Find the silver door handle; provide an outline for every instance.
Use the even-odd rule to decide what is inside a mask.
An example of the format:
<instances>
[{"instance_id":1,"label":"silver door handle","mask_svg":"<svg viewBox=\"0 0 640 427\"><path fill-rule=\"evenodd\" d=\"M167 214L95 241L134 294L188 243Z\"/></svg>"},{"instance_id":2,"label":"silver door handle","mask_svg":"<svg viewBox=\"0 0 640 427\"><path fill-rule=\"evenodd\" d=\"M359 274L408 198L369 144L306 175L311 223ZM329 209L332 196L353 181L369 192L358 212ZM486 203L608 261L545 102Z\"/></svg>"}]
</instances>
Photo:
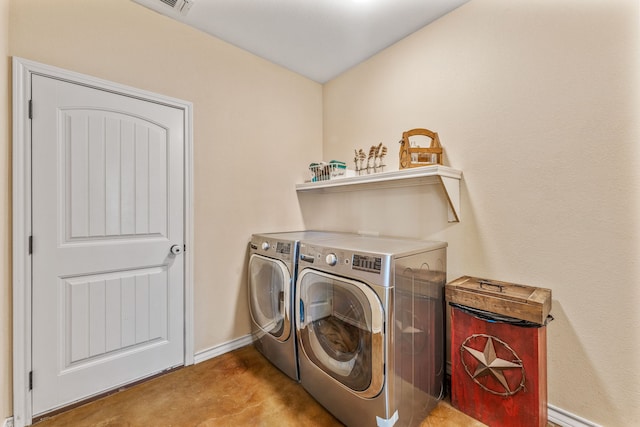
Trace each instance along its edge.
<instances>
[{"instance_id":1,"label":"silver door handle","mask_svg":"<svg viewBox=\"0 0 640 427\"><path fill-rule=\"evenodd\" d=\"M176 245L171 246L170 251L173 255L178 255L182 253L183 251L183 246L179 245L176 244Z\"/></svg>"}]
</instances>

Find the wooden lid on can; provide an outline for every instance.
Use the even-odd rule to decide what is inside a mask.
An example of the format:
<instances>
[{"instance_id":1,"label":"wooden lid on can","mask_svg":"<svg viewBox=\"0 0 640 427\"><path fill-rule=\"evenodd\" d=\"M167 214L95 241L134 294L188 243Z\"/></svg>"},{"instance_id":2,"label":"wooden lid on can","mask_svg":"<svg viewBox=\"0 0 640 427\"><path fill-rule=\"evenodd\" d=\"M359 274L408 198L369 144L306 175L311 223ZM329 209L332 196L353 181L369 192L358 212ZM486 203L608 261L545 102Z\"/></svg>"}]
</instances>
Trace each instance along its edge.
<instances>
[{"instance_id":1,"label":"wooden lid on can","mask_svg":"<svg viewBox=\"0 0 640 427\"><path fill-rule=\"evenodd\" d=\"M552 294L550 289L467 276L463 276L445 285L445 298L449 302L486 311L492 313L532 322L544 325L551 309L551 302Z\"/></svg>"}]
</instances>

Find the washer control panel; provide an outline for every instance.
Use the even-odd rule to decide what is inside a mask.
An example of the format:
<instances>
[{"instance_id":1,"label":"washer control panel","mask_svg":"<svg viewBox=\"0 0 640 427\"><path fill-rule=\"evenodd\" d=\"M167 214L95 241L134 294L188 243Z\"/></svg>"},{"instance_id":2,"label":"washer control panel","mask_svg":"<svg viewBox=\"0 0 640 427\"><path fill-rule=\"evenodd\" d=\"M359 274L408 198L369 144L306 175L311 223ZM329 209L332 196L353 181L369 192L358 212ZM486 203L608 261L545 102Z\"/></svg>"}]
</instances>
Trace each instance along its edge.
<instances>
[{"instance_id":1,"label":"washer control panel","mask_svg":"<svg viewBox=\"0 0 640 427\"><path fill-rule=\"evenodd\" d=\"M291 241L281 240L268 240L261 238L260 240L256 239L250 242L250 247L253 252L267 256L280 259L287 261L291 260L296 250L296 243Z\"/></svg>"},{"instance_id":2,"label":"washer control panel","mask_svg":"<svg viewBox=\"0 0 640 427\"><path fill-rule=\"evenodd\" d=\"M277 242L276 247L276 253L283 254L291 254L292 244L291 242Z\"/></svg>"}]
</instances>

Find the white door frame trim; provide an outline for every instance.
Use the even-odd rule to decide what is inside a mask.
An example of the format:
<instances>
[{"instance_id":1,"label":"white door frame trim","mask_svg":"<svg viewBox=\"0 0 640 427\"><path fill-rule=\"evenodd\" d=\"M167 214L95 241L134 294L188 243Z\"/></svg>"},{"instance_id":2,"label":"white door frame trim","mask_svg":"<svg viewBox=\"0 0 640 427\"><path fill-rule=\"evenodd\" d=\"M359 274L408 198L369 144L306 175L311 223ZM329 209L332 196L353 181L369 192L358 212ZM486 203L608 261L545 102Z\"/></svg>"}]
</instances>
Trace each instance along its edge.
<instances>
[{"instance_id":1,"label":"white door frame trim","mask_svg":"<svg viewBox=\"0 0 640 427\"><path fill-rule=\"evenodd\" d=\"M31 216L31 126L29 116L29 101L31 97L31 76L37 74L170 106L183 110L185 115L185 162L184 167L185 233L184 306L184 355L185 365L194 364L193 284L193 247L193 103L130 87L21 58L13 57L13 144L12 148L13 164L13 377L14 426L21 427L32 423L32 397L29 388L29 373L31 369L32 348L31 343L31 257L28 252L29 248L29 237L32 231Z\"/></svg>"}]
</instances>

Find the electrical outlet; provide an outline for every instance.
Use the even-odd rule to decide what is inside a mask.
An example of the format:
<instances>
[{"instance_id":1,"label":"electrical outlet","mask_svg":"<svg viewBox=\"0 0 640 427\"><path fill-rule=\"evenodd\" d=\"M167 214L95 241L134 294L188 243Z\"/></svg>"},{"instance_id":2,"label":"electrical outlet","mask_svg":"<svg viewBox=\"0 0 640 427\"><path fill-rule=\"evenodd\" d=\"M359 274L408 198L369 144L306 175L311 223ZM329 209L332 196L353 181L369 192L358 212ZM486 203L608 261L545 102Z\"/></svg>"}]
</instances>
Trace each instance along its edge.
<instances>
[{"instance_id":1,"label":"electrical outlet","mask_svg":"<svg viewBox=\"0 0 640 427\"><path fill-rule=\"evenodd\" d=\"M14 427L13 417L8 417L10 418L5 419L4 424L3 422L3 427Z\"/></svg>"}]
</instances>

